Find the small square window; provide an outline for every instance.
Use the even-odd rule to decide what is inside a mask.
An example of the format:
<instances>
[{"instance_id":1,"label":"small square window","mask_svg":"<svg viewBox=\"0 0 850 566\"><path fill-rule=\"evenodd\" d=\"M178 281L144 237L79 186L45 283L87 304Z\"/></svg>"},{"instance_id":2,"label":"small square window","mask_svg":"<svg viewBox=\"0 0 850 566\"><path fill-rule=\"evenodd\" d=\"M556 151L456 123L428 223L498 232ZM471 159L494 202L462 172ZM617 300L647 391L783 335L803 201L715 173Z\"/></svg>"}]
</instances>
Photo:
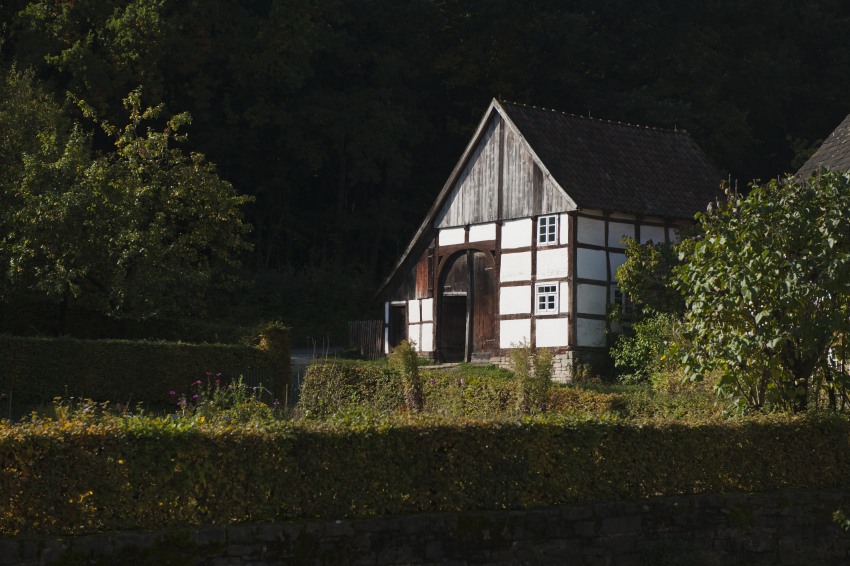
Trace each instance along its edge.
<instances>
[{"instance_id":1,"label":"small square window","mask_svg":"<svg viewBox=\"0 0 850 566\"><path fill-rule=\"evenodd\" d=\"M552 314L558 312L558 284L553 283L536 284L536 314Z\"/></svg>"},{"instance_id":2,"label":"small square window","mask_svg":"<svg viewBox=\"0 0 850 566\"><path fill-rule=\"evenodd\" d=\"M547 245L557 244L558 240L558 215L550 215L548 216L541 216L538 220L538 244Z\"/></svg>"},{"instance_id":3,"label":"small square window","mask_svg":"<svg viewBox=\"0 0 850 566\"><path fill-rule=\"evenodd\" d=\"M623 292L618 286L614 285L612 288L613 301L613 305L618 308L621 315L627 318L632 317L636 312L636 306L627 293Z\"/></svg>"}]
</instances>

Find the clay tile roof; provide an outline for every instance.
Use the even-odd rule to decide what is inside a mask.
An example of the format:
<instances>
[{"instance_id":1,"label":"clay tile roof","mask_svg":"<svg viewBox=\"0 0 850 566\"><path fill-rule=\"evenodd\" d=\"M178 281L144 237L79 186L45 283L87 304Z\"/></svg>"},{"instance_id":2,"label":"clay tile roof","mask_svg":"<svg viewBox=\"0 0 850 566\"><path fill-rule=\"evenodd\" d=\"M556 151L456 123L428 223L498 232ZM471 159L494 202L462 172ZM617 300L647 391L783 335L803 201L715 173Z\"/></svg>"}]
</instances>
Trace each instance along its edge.
<instances>
[{"instance_id":1,"label":"clay tile roof","mask_svg":"<svg viewBox=\"0 0 850 566\"><path fill-rule=\"evenodd\" d=\"M702 151L685 132L650 128L581 117L507 102L499 102L558 183L581 208L592 208L677 218L691 218L719 195L720 176Z\"/></svg>"},{"instance_id":2,"label":"clay tile roof","mask_svg":"<svg viewBox=\"0 0 850 566\"><path fill-rule=\"evenodd\" d=\"M817 169L826 168L843 172L850 171L850 114L843 121L827 138L817 150L798 171L797 175L804 178L810 177Z\"/></svg>"}]
</instances>

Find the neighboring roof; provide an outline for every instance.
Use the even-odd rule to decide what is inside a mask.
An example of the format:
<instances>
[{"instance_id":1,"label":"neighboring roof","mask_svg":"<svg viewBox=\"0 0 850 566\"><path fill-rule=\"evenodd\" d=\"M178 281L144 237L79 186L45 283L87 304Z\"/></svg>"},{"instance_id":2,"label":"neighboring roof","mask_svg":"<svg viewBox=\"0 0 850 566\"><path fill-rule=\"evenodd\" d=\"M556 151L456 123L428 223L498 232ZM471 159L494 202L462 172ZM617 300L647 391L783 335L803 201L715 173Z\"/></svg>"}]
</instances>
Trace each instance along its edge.
<instances>
[{"instance_id":1,"label":"neighboring roof","mask_svg":"<svg viewBox=\"0 0 850 566\"><path fill-rule=\"evenodd\" d=\"M810 177L817 169L826 168L843 172L850 171L850 114L843 121L827 138L817 150L798 171L797 175L806 178Z\"/></svg>"},{"instance_id":2,"label":"neighboring roof","mask_svg":"<svg viewBox=\"0 0 850 566\"><path fill-rule=\"evenodd\" d=\"M557 182L580 208L590 208L675 218L691 218L719 195L720 176L702 151L685 132L644 127L588 118L501 101L502 107Z\"/></svg>"},{"instance_id":3,"label":"neighboring roof","mask_svg":"<svg viewBox=\"0 0 850 566\"><path fill-rule=\"evenodd\" d=\"M493 99L477 129L419 228L376 294L381 294L399 270L419 242L424 238L480 140L491 117L498 112L505 120L506 124L527 141L529 151L534 155L544 173L549 175L577 208L590 208L672 218L691 218L720 195L720 177L705 155L684 131L657 129L582 117Z\"/></svg>"}]
</instances>

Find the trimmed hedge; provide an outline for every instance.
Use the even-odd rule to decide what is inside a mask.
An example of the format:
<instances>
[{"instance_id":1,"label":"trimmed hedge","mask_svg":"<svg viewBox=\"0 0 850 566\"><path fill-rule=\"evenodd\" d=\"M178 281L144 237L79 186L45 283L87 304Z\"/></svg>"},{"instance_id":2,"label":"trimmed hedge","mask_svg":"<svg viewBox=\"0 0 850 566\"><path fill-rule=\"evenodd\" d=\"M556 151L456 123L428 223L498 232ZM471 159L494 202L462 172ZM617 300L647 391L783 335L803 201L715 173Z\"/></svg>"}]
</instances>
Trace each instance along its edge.
<instances>
[{"instance_id":1,"label":"trimmed hedge","mask_svg":"<svg viewBox=\"0 0 850 566\"><path fill-rule=\"evenodd\" d=\"M48 402L55 396L76 396L116 402L138 401L158 403L170 401L169 390L186 391L191 382L201 378L207 373L222 373L225 378L233 378L250 369L263 368L270 370L273 383L264 384L279 398L283 398L290 377L290 355L287 328L271 324L261 331L258 347L234 345L110 340L83 340L68 338L33 338L0 336L0 360L4 361L0 374L0 393L11 393L15 402L32 404Z\"/></svg>"},{"instance_id":2,"label":"trimmed hedge","mask_svg":"<svg viewBox=\"0 0 850 566\"><path fill-rule=\"evenodd\" d=\"M405 415L395 419L331 425L303 421L236 427L137 417L88 422L84 419L0 425L0 533L10 536L21 532L65 534L184 525L265 522L306 517L334 517L436 511L527 508L591 500L631 499L690 493L850 487L850 422L844 417L766 417L691 425L665 422L640 425L611 422L534 418L510 422L426 419Z\"/></svg>"},{"instance_id":3,"label":"trimmed hedge","mask_svg":"<svg viewBox=\"0 0 850 566\"><path fill-rule=\"evenodd\" d=\"M364 411L382 413L390 413L404 409L403 385L400 378L386 365L364 362L333 362L311 366L306 373L298 405L303 415L312 418L324 418L334 414L345 414ZM518 382L509 371L500 368L463 365L453 370L420 370L424 400L424 412L447 417L490 418L516 414ZM549 390L545 410L556 412L600 416L608 413L622 415L634 412L631 397L615 393L603 393L576 387L553 386Z\"/></svg>"}]
</instances>

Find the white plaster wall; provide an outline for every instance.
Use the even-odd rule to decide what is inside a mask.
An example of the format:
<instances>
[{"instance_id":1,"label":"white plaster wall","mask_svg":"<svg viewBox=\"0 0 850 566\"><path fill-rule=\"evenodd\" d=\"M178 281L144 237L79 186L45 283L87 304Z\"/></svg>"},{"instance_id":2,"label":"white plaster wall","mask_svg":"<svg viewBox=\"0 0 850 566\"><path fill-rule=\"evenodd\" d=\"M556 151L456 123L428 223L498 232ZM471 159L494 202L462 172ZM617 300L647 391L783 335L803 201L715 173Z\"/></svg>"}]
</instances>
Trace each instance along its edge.
<instances>
[{"instance_id":1,"label":"white plaster wall","mask_svg":"<svg viewBox=\"0 0 850 566\"><path fill-rule=\"evenodd\" d=\"M487 224L483 224L470 226L469 233L469 242L491 241L496 239L496 223L489 223Z\"/></svg>"},{"instance_id":2,"label":"white plaster wall","mask_svg":"<svg viewBox=\"0 0 850 566\"><path fill-rule=\"evenodd\" d=\"M536 322L536 347L555 347L567 345L567 337L569 325L568 319L564 318L550 318L542 319L538 318Z\"/></svg>"},{"instance_id":3,"label":"white plaster wall","mask_svg":"<svg viewBox=\"0 0 850 566\"><path fill-rule=\"evenodd\" d=\"M500 321L500 348L509 348L514 347L523 343L530 343L530 327L531 329L530 319L520 319L518 320L504 320Z\"/></svg>"},{"instance_id":4,"label":"white plaster wall","mask_svg":"<svg viewBox=\"0 0 850 566\"><path fill-rule=\"evenodd\" d=\"M537 271L536 276L538 280L544 279L563 278L568 276L568 248L561 248L559 249L544 249L537 251Z\"/></svg>"},{"instance_id":5,"label":"white plaster wall","mask_svg":"<svg viewBox=\"0 0 850 566\"><path fill-rule=\"evenodd\" d=\"M560 282L559 305L559 313L568 313L571 307L571 304L569 294L569 289L570 287L569 282Z\"/></svg>"},{"instance_id":6,"label":"white plaster wall","mask_svg":"<svg viewBox=\"0 0 850 566\"><path fill-rule=\"evenodd\" d=\"M609 260L611 268L612 279L617 281L617 269L625 262L626 258L625 254L613 253L609 253Z\"/></svg>"},{"instance_id":7,"label":"white plaster wall","mask_svg":"<svg viewBox=\"0 0 850 566\"><path fill-rule=\"evenodd\" d=\"M565 245L568 243L570 230L569 229L569 214L561 214L559 221L559 241L561 245Z\"/></svg>"},{"instance_id":8,"label":"white plaster wall","mask_svg":"<svg viewBox=\"0 0 850 566\"><path fill-rule=\"evenodd\" d=\"M425 323L421 325L421 336L420 345L419 351L426 352L431 352L434 350L433 343L434 328L433 323Z\"/></svg>"},{"instance_id":9,"label":"white plaster wall","mask_svg":"<svg viewBox=\"0 0 850 566\"><path fill-rule=\"evenodd\" d=\"M605 225L604 220L598 219L593 219L582 217L577 217L577 240L581 243L592 244L601 246L605 246Z\"/></svg>"},{"instance_id":10,"label":"white plaster wall","mask_svg":"<svg viewBox=\"0 0 850 566\"><path fill-rule=\"evenodd\" d=\"M680 240L679 229L674 229L670 228L669 234L670 242L675 243L679 242Z\"/></svg>"},{"instance_id":11,"label":"white plaster wall","mask_svg":"<svg viewBox=\"0 0 850 566\"><path fill-rule=\"evenodd\" d=\"M606 315L608 300L607 286L586 284L579 284L577 287L577 312L587 314Z\"/></svg>"},{"instance_id":12,"label":"white plaster wall","mask_svg":"<svg viewBox=\"0 0 850 566\"><path fill-rule=\"evenodd\" d=\"M595 279L604 281L607 280L606 252L602 250L592 250L581 248L576 249L576 273L578 278Z\"/></svg>"},{"instance_id":13,"label":"white plaster wall","mask_svg":"<svg viewBox=\"0 0 850 566\"><path fill-rule=\"evenodd\" d=\"M421 320L424 322L433 320L433 306L434 298L429 298L427 299L421 299Z\"/></svg>"},{"instance_id":14,"label":"white plaster wall","mask_svg":"<svg viewBox=\"0 0 850 566\"><path fill-rule=\"evenodd\" d=\"M413 343L417 351L421 351L421 324L408 324L408 340Z\"/></svg>"},{"instance_id":15,"label":"white plaster wall","mask_svg":"<svg viewBox=\"0 0 850 566\"><path fill-rule=\"evenodd\" d=\"M384 347L383 349L385 354L389 354L389 327L385 326L384 330L383 339L383 343Z\"/></svg>"},{"instance_id":16,"label":"white plaster wall","mask_svg":"<svg viewBox=\"0 0 850 566\"><path fill-rule=\"evenodd\" d=\"M628 224L616 222L609 222L608 233L608 243L609 247L620 248L625 248L625 244L621 243L621 241L624 237L635 238L635 226L632 224Z\"/></svg>"},{"instance_id":17,"label":"white plaster wall","mask_svg":"<svg viewBox=\"0 0 850 566\"><path fill-rule=\"evenodd\" d=\"M408 303L408 323L417 323L421 322L420 311L420 300L410 300Z\"/></svg>"},{"instance_id":18,"label":"white plaster wall","mask_svg":"<svg viewBox=\"0 0 850 566\"><path fill-rule=\"evenodd\" d=\"M649 226L641 225L640 230L640 243L647 243L650 239L655 243L665 243L665 231L664 227L658 226Z\"/></svg>"},{"instance_id":19,"label":"white plaster wall","mask_svg":"<svg viewBox=\"0 0 850 566\"><path fill-rule=\"evenodd\" d=\"M519 253L503 253L501 256L500 281L522 281L531 279L531 252L521 252Z\"/></svg>"},{"instance_id":20,"label":"white plaster wall","mask_svg":"<svg viewBox=\"0 0 850 566\"><path fill-rule=\"evenodd\" d=\"M465 230L462 226L457 228L448 228L440 229L438 235L438 244L441 246L461 244L465 243Z\"/></svg>"},{"instance_id":21,"label":"white plaster wall","mask_svg":"<svg viewBox=\"0 0 850 566\"><path fill-rule=\"evenodd\" d=\"M385 302L384 315L384 320L385 324L389 324L389 316L390 304L389 302Z\"/></svg>"},{"instance_id":22,"label":"white plaster wall","mask_svg":"<svg viewBox=\"0 0 850 566\"><path fill-rule=\"evenodd\" d=\"M603 347L606 345L605 329L606 329L605 321L588 319L578 318L576 322L576 341L578 346Z\"/></svg>"},{"instance_id":23,"label":"white plaster wall","mask_svg":"<svg viewBox=\"0 0 850 566\"><path fill-rule=\"evenodd\" d=\"M506 249L522 247L530 247L532 240L532 218L521 218L523 219L505 221L502 227L501 248Z\"/></svg>"},{"instance_id":24,"label":"white plaster wall","mask_svg":"<svg viewBox=\"0 0 850 566\"><path fill-rule=\"evenodd\" d=\"M531 286L517 286L515 287L501 287L500 291L499 310L500 314L531 314Z\"/></svg>"}]
</instances>

